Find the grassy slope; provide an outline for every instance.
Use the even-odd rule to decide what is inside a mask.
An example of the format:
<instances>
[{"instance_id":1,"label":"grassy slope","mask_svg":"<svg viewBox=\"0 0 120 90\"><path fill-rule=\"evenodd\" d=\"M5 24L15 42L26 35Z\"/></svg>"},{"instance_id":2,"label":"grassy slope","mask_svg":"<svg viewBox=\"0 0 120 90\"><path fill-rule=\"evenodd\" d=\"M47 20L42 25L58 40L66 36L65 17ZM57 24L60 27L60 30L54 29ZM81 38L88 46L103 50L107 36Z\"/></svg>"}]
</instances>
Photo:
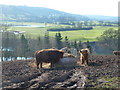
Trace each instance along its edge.
<instances>
[{"instance_id":1,"label":"grassy slope","mask_svg":"<svg viewBox=\"0 0 120 90\"><path fill-rule=\"evenodd\" d=\"M65 36L68 36L68 39L71 40L79 40L86 41L87 40L92 41L96 41L96 37L100 36L104 31L109 29L110 28L115 28L113 29L117 30L117 27L113 27L103 26L98 26L96 27L92 30L84 30L70 31L61 31L61 33L64 39ZM41 28L43 27L10 27L9 30L15 30L22 31L26 31L26 35L31 35L32 38L37 38L39 36L44 36L44 35L48 28L64 27L66 26L64 25L58 25L60 26L53 24L46 24L50 27ZM25 24L40 25L42 24L40 23L23 23ZM54 35L58 32L50 32L52 31L49 32L50 36L56 36Z\"/></svg>"}]
</instances>

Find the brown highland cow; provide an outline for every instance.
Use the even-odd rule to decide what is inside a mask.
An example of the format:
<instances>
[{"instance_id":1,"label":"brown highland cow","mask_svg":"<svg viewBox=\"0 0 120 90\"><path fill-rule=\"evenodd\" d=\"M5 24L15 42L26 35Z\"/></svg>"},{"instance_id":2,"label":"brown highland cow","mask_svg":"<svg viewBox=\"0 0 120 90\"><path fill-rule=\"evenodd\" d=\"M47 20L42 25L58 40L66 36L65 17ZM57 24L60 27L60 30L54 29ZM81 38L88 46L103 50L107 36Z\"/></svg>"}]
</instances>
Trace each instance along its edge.
<instances>
[{"instance_id":1,"label":"brown highland cow","mask_svg":"<svg viewBox=\"0 0 120 90\"><path fill-rule=\"evenodd\" d=\"M88 48L84 49L82 49L79 51L80 55L80 59L81 65L88 65L88 57L90 53Z\"/></svg>"},{"instance_id":2,"label":"brown highland cow","mask_svg":"<svg viewBox=\"0 0 120 90\"><path fill-rule=\"evenodd\" d=\"M51 67L53 67L55 63L59 62L60 58L64 58L63 57L64 52L60 50L54 49L43 49L45 50L40 50L35 52L34 57L34 63L36 64L37 68L38 69L39 69L39 65L40 63L40 68L42 68L42 64L43 62L47 63L51 63Z\"/></svg>"}]
</instances>

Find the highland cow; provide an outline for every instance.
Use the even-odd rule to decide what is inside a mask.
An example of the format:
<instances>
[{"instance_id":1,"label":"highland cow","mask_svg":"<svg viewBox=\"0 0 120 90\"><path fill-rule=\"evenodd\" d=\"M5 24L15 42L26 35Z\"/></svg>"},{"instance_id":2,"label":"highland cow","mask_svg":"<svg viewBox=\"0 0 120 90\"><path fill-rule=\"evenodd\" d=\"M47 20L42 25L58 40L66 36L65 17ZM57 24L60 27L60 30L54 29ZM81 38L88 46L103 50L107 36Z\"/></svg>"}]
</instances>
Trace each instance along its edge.
<instances>
[{"instance_id":1,"label":"highland cow","mask_svg":"<svg viewBox=\"0 0 120 90\"><path fill-rule=\"evenodd\" d=\"M36 64L37 68L38 69L39 69L39 65L40 63L40 68L42 68L42 64L43 62L47 63L51 63L51 67L53 67L55 63L59 62L60 58L64 58L63 57L64 52L60 50L54 49L43 49L45 50L40 50L35 52L34 59L34 63Z\"/></svg>"},{"instance_id":2,"label":"highland cow","mask_svg":"<svg viewBox=\"0 0 120 90\"><path fill-rule=\"evenodd\" d=\"M120 55L120 51L113 51L113 54L116 55Z\"/></svg>"},{"instance_id":3,"label":"highland cow","mask_svg":"<svg viewBox=\"0 0 120 90\"><path fill-rule=\"evenodd\" d=\"M84 49L82 49L79 51L80 55L80 59L81 65L88 65L88 59L89 53L90 53L88 48Z\"/></svg>"}]
</instances>

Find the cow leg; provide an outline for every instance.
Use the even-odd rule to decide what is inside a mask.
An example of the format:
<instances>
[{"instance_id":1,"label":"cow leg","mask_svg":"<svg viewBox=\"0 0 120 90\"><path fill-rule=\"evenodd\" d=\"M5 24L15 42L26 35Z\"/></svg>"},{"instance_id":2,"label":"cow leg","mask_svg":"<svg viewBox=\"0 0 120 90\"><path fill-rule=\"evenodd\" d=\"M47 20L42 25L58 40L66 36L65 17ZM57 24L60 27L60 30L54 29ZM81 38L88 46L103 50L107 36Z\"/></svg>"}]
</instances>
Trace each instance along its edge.
<instances>
[{"instance_id":1,"label":"cow leg","mask_svg":"<svg viewBox=\"0 0 120 90\"><path fill-rule=\"evenodd\" d=\"M50 67L52 68L53 64L52 62Z\"/></svg>"},{"instance_id":2,"label":"cow leg","mask_svg":"<svg viewBox=\"0 0 120 90\"><path fill-rule=\"evenodd\" d=\"M82 57L81 64L84 64L84 59Z\"/></svg>"},{"instance_id":3,"label":"cow leg","mask_svg":"<svg viewBox=\"0 0 120 90\"><path fill-rule=\"evenodd\" d=\"M37 63L37 69L39 69L39 63Z\"/></svg>"},{"instance_id":4,"label":"cow leg","mask_svg":"<svg viewBox=\"0 0 120 90\"><path fill-rule=\"evenodd\" d=\"M85 57L81 56L80 59L82 65L84 62L84 60L83 62L84 58Z\"/></svg>"},{"instance_id":5,"label":"cow leg","mask_svg":"<svg viewBox=\"0 0 120 90\"><path fill-rule=\"evenodd\" d=\"M40 64L40 68L42 68L42 61Z\"/></svg>"},{"instance_id":6,"label":"cow leg","mask_svg":"<svg viewBox=\"0 0 120 90\"><path fill-rule=\"evenodd\" d=\"M51 68L55 66L53 65L55 64L51 63Z\"/></svg>"},{"instance_id":7,"label":"cow leg","mask_svg":"<svg viewBox=\"0 0 120 90\"><path fill-rule=\"evenodd\" d=\"M85 66L86 62L86 60L84 59L82 59L82 65Z\"/></svg>"},{"instance_id":8,"label":"cow leg","mask_svg":"<svg viewBox=\"0 0 120 90\"><path fill-rule=\"evenodd\" d=\"M87 60L85 58L84 65L87 65Z\"/></svg>"},{"instance_id":9,"label":"cow leg","mask_svg":"<svg viewBox=\"0 0 120 90\"><path fill-rule=\"evenodd\" d=\"M86 59L86 63L88 66L88 59Z\"/></svg>"}]
</instances>

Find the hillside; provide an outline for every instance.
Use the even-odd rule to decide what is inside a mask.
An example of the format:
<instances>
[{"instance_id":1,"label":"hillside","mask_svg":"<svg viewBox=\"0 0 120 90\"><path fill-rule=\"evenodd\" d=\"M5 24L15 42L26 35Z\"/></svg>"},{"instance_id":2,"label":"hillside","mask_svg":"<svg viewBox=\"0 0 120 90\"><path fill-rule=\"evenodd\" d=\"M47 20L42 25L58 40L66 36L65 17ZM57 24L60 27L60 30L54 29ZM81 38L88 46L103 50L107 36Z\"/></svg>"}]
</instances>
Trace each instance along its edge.
<instances>
[{"instance_id":1,"label":"hillside","mask_svg":"<svg viewBox=\"0 0 120 90\"><path fill-rule=\"evenodd\" d=\"M35 7L21 6L5 5L0 5L0 9L2 10L2 19L6 21L6 20L9 21L23 21L32 22L30 21L35 22L62 22L67 21L65 22L69 21L84 20L89 20L89 18L85 16L73 14L68 13L52 9L40 7Z\"/></svg>"},{"instance_id":2,"label":"hillside","mask_svg":"<svg viewBox=\"0 0 120 90\"><path fill-rule=\"evenodd\" d=\"M57 22L61 22L76 21L83 21L90 20L109 21L116 21L117 19L117 17L108 16L94 15L81 15L68 13L61 11L56 10L42 7L35 7L23 6L7 5L0 5L0 9L2 12L2 14L0 14L0 19L2 19L4 21L15 21L19 22L17 21L22 22L51 22L49 23Z\"/></svg>"},{"instance_id":3,"label":"hillside","mask_svg":"<svg viewBox=\"0 0 120 90\"><path fill-rule=\"evenodd\" d=\"M51 89L55 88L55 90L57 89L61 89L64 90L68 88L71 90L76 90L79 88L85 88L89 89L90 87L90 90L94 88L98 90L100 88L104 90L104 88L112 88L112 90L118 90L120 82L119 80L118 73L118 56L112 56L114 55L108 56L104 55L98 56L91 55L89 59L89 66L75 66L77 65L67 67L66 64L64 67L60 68L56 67L52 69L44 68L42 72L34 67L29 66L33 63L33 60L22 60L8 61L2 62L3 73L2 77L3 83L3 87L5 90L8 89L30 89L28 90L35 89Z\"/></svg>"},{"instance_id":4,"label":"hillside","mask_svg":"<svg viewBox=\"0 0 120 90\"><path fill-rule=\"evenodd\" d=\"M86 16L92 20L103 21L118 21L118 17L113 16L109 16L97 15L84 15Z\"/></svg>"}]
</instances>

